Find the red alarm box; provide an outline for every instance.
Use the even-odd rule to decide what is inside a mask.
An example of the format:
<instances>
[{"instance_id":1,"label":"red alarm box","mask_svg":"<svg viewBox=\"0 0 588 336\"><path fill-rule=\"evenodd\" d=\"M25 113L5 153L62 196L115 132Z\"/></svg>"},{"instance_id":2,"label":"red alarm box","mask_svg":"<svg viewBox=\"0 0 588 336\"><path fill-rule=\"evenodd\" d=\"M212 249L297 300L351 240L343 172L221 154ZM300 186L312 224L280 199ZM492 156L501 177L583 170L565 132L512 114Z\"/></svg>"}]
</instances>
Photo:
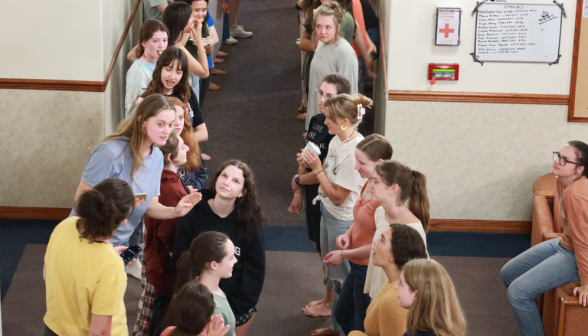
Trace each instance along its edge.
<instances>
[{"instance_id":1,"label":"red alarm box","mask_svg":"<svg viewBox=\"0 0 588 336\"><path fill-rule=\"evenodd\" d=\"M430 63L428 69L428 80L442 80L457 81L459 78L459 64L436 64Z\"/></svg>"}]
</instances>

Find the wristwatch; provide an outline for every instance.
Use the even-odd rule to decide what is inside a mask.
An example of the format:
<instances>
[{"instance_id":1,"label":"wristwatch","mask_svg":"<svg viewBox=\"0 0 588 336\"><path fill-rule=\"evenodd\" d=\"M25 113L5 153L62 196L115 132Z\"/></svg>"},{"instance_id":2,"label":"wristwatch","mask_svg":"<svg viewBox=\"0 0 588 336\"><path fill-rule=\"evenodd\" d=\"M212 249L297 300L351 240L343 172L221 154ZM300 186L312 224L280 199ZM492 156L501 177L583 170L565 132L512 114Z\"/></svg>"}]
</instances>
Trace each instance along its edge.
<instances>
[{"instance_id":1,"label":"wristwatch","mask_svg":"<svg viewBox=\"0 0 588 336\"><path fill-rule=\"evenodd\" d=\"M300 176L297 176L295 179L295 183L300 186L300 180L299 182Z\"/></svg>"}]
</instances>

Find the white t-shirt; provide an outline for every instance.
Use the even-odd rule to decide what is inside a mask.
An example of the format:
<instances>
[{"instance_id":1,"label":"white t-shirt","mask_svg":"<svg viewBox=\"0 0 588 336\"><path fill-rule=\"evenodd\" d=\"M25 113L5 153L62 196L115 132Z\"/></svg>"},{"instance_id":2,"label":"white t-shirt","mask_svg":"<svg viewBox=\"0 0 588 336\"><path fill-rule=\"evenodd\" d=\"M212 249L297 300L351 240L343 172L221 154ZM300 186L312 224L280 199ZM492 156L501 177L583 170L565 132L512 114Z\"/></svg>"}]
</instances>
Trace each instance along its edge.
<instances>
[{"instance_id":1,"label":"white t-shirt","mask_svg":"<svg viewBox=\"0 0 588 336\"><path fill-rule=\"evenodd\" d=\"M349 221L354 219L353 212L354 205L360 196L360 193L365 181L355 169L356 162L355 151L357 144L365 138L358 133L360 135L344 144L337 135L330 142L328 152L323 169L329 180L334 184L350 191L349 195L342 205L337 206L324 194L320 199L327 211L337 219Z\"/></svg>"},{"instance_id":2,"label":"white t-shirt","mask_svg":"<svg viewBox=\"0 0 588 336\"><path fill-rule=\"evenodd\" d=\"M388 280L386 275L382 268L374 265L373 262L373 255L370 255L364 290L364 293L369 294L372 299L375 297L381 288ZM374 216L376 226L376 230L372 244L377 238L378 240L381 235L390 225L385 217L385 209L381 206L376 209ZM422 238L426 247L427 245L426 234L420 221L416 223L408 223L404 225L409 226L418 231Z\"/></svg>"},{"instance_id":3,"label":"white t-shirt","mask_svg":"<svg viewBox=\"0 0 588 336\"><path fill-rule=\"evenodd\" d=\"M143 93L145 91L151 80L155 65L155 63L146 63L139 59L132 64L127 73L126 78L125 108L125 117L127 117L135 106L136 101Z\"/></svg>"}]
</instances>

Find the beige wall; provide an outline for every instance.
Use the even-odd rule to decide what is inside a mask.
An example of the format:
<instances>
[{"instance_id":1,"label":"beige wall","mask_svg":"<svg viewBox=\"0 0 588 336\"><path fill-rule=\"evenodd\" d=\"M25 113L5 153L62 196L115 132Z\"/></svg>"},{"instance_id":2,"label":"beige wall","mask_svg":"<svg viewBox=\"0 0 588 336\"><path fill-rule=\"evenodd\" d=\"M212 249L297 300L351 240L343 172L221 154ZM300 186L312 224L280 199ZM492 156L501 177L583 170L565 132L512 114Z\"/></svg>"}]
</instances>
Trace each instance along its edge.
<instances>
[{"instance_id":1,"label":"beige wall","mask_svg":"<svg viewBox=\"0 0 588 336\"><path fill-rule=\"evenodd\" d=\"M93 93L54 91L13 90L0 90L0 114L5 122L0 123L0 156L2 160L0 172L0 206L56 207L71 207L76 188L79 183L82 171L89 153L102 136L102 93Z\"/></svg>"},{"instance_id":2,"label":"beige wall","mask_svg":"<svg viewBox=\"0 0 588 336\"><path fill-rule=\"evenodd\" d=\"M567 106L391 101L386 101L384 133L394 147L394 157L427 175L432 218L452 219L505 220L530 220L532 215L532 184L540 176L551 171L551 152L557 150L567 141L577 139L588 143L588 123L567 123ZM568 94L575 9L575 0L563 0L569 18L563 19L561 52L563 56L560 65L499 63L486 63L482 66L473 62L469 53L473 51L474 18L471 14L476 2L464 0L417 0L413 1L391 0L389 10L390 24L386 39L390 49L386 59L388 89L399 90ZM436 7L460 7L462 11L462 44L458 47L434 47L434 14ZM425 80L427 64L437 62L460 63L460 80L456 83L440 83L432 86ZM380 6L385 7L387 1L380 1Z\"/></svg>"},{"instance_id":3,"label":"beige wall","mask_svg":"<svg viewBox=\"0 0 588 336\"><path fill-rule=\"evenodd\" d=\"M131 40L136 42L141 21L141 15L137 15L117 60L105 92L82 92L23 90L0 90L0 113L4 121L0 125L0 182L0 206L55 207L67 208L73 206L73 198L87 159L93 147L107 134L111 134L124 114L124 98L125 76L130 63L125 57L132 46ZM101 60L93 60L101 75L95 79L85 75L81 78L68 78L67 71L50 73L52 79L78 79L103 81L106 71L129 16L134 0L103 0L94 2L99 4L95 9L98 18L104 16L104 21L95 22L101 37L93 42L97 45L104 45L104 49L96 51ZM45 66L49 71L60 70L60 64L53 59L50 68L36 58L30 62L34 66ZM69 65L74 64L86 57L83 51L69 55ZM13 78L27 78L19 74L28 74L26 68L19 67ZM0 67L6 66L5 62L0 62ZM48 30L47 36L54 34ZM0 77L6 76L0 72Z\"/></svg>"}]
</instances>

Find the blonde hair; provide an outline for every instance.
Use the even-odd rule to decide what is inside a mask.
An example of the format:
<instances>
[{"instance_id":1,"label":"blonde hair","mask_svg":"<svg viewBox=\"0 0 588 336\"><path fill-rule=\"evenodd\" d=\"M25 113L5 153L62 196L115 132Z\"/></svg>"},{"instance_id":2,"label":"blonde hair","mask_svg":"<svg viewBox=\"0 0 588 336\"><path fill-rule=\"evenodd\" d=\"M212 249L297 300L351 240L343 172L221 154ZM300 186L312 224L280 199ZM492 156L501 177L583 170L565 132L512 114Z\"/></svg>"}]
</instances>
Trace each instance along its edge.
<instances>
[{"instance_id":1,"label":"blonde hair","mask_svg":"<svg viewBox=\"0 0 588 336\"><path fill-rule=\"evenodd\" d=\"M342 25L344 19L345 11L336 1L330 1L332 2L325 3L319 6L315 17L314 18L313 25L316 25L317 18L320 16L328 16L332 17L334 23L337 29L336 35L339 35L340 31L341 23ZM316 29L317 28L313 27L312 32L312 39L314 39Z\"/></svg>"},{"instance_id":2,"label":"blonde hair","mask_svg":"<svg viewBox=\"0 0 588 336\"><path fill-rule=\"evenodd\" d=\"M405 281L411 292L418 291L413 305L410 309L407 319L407 325L406 327L408 335L413 335L420 330L429 330L439 336L465 336L467 327L462 308L460 304L453 284L451 279L444 268L437 261L430 259L416 259L408 262L403 269Z\"/></svg>"},{"instance_id":3,"label":"blonde hair","mask_svg":"<svg viewBox=\"0 0 588 336\"><path fill-rule=\"evenodd\" d=\"M188 112L187 104L183 102L179 99L175 97L170 97L171 102L175 105L182 107L184 114L184 122L183 129L180 136L183 140L185 145L188 146L189 150L187 153L187 162L182 166L184 170L188 173L199 170L201 163L200 159L201 155L201 150L197 141L194 135L194 133Z\"/></svg>"},{"instance_id":4,"label":"blonde hair","mask_svg":"<svg viewBox=\"0 0 588 336\"><path fill-rule=\"evenodd\" d=\"M146 97L134 111L125 119L120 123L117 132L104 138L101 142L112 140L120 140L120 137L128 137L127 141L130 147L133 159L133 167L131 173L132 180L135 182L134 175L139 168L143 166L144 159L142 151L142 146L146 136L145 130L142 126L143 122L157 115L164 110L170 110L175 112L175 108L173 104L168 98L161 94L154 94Z\"/></svg>"},{"instance_id":5,"label":"blonde hair","mask_svg":"<svg viewBox=\"0 0 588 336\"><path fill-rule=\"evenodd\" d=\"M338 119L347 119L354 125L360 123L362 119L358 112L358 105L361 104L364 109L370 108L373 102L372 99L360 94L354 95L340 94L327 99L323 106L329 108L329 118L336 123Z\"/></svg>"}]
</instances>

